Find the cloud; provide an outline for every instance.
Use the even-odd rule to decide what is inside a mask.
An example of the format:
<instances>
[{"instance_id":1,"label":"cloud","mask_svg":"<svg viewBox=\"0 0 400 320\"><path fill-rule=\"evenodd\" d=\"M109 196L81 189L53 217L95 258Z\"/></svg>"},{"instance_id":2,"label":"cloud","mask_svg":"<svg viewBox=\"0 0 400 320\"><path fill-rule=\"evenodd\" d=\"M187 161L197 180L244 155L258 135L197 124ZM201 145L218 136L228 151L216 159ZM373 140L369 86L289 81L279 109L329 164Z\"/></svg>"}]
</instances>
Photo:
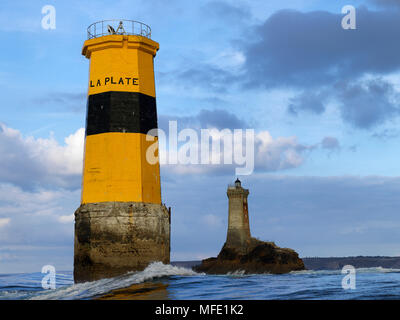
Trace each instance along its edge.
<instances>
[{"instance_id":1,"label":"cloud","mask_svg":"<svg viewBox=\"0 0 400 320\"><path fill-rule=\"evenodd\" d=\"M232 129L239 129L248 127L248 125L245 121L234 114L222 109L217 109L211 110L201 109L196 115L190 116L159 115L159 128L163 130L168 134L169 125L169 121L177 121L178 129L180 130L186 128L200 129L215 128L220 130L225 128Z\"/></svg>"},{"instance_id":2,"label":"cloud","mask_svg":"<svg viewBox=\"0 0 400 320\"><path fill-rule=\"evenodd\" d=\"M168 175L190 175L194 174L203 175L235 175L236 168L250 167L254 163L254 172L273 172L297 168L303 164L307 155L313 150L318 147L318 143L313 145L300 144L295 136L287 137L279 137L273 138L268 131L262 131L255 133L253 142L247 139L244 130L241 141L225 143L225 138L228 132L218 131L213 134L213 139L212 143L220 146L220 149L211 149L211 141L209 145L210 155L212 162L208 164L202 163L201 159L202 149L207 147L207 145L200 145L200 138L201 135L199 131L195 131L198 141L193 142L189 138L182 143L186 146L190 141L196 153L197 164L189 163L184 165L181 160L176 163L170 163L170 158L169 141L163 142L160 139L160 158L165 159L164 172ZM246 148L246 144L250 144L254 142L254 155ZM239 163L239 159L238 154L242 154L244 163ZM178 158L181 151L181 145L178 145ZM228 156L225 159L226 151Z\"/></svg>"},{"instance_id":3,"label":"cloud","mask_svg":"<svg viewBox=\"0 0 400 320\"><path fill-rule=\"evenodd\" d=\"M0 218L0 228L1 228L9 224L11 220L10 218Z\"/></svg>"},{"instance_id":4,"label":"cloud","mask_svg":"<svg viewBox=\"0 0 400 320\"><path fill-rule=\"evenodd\" d=\"M396 39L400 38L400 12L396 10L370 11L365 6L357 7L357 30L345 30L340 26L344 14L325 11L302 12L294 10L280 10L273 14L261 24L249 28L253 36L247 41L236 41L236 47L231 51L237 53L230 58L200 59L201 62L194 61L182 65L180 69L173 73L174 79L188 88L199 87L208 91L223 93L236 88L242 91L246 89L267 90L275 88L282 88L286 90L294 90L298 93L290 99L287 108L288 114L300 116L304 112L322 115L326 110L328 103L339 110L339 114L345 123L359 129L370 129L386 123L390 119L398 117L398 106L397 91L393 83L382 78L400 70L400 44ZM229 60L236 61L233 66L223 64Z\"/></svg>"},{"instance_id":5,"label":"cloud","mask_svg":"<svg viewBox=\"0 0 400 320\"><path fill-rule=\"evenodd\" d=\"M52 137L45 139L41 138L25 137L17 130L8 127L0 123L0 155L0 181L14 184L23 188L33 188L39 186L50 186L70 188L79 188L80 184L83 161L84 135L84 128L79 129L74 133L65 138L65 144L61 145Z\"/></svg>"},{"instance_id":6,"label":"cloud","mask_svg":"<svg viewBox=\"0 0 400 320\"><path fill-rule=\"evenodd\" d=\"M251 18L251 14L249 8L244 6L242 3L240 6L235 6L225 2L221 1L211 1L202 7L203 12L207 15L207 18L212 17L217 18L219 22L222 19L237 23L242 23L247 21Z\"/></svg>"},{"instance_id":7,"label":"cloud","mask_svg":"<svg viewBox=\"0 0 400 320\"><path fill-rule=\"evenodd\" d=\"M299 95L295 97L290 99L290 103L287 108L288 112L293 115L298 115L301 111L306 111L317 114L321 114L325 111L325 107L324 103L326 99L326 92L315 92L305 91Z\"/></svg>"},{"instance_id":8,"label":"cloud","mask_svg":"<svg viewBox=\"0 0 400 320\"><path fill-rule=\"evenodd\" d=\"M301 88L315 87L335 83L337 79L348 80L358 79L365 74L384 74L398 70L400 66L400 44L397 40L400 36L400 13L396 11L370 11L365 7L358 7L357 12L357 30L345 30L341 28L341 22L343 15L324 11L302 12L291 10L281 10L269 17L265 22L254 29L254 37L256 41L246 44L243 49L246 57L245 67L247 78L247 85L251 87L266 88L285 86Z\"/></svg>"},{"instance_id":9,"label":"cloud","mask_svg":"<svg viewBox=\"0 0 400 320\"><path fill-rule=\"evenodd\" d=\"M65 106L66 106L70 109L75 112L82 112L82 106L85 105L87 97L86 93L82 93L60 92L50 92L50 93L33 98L32 101L34 104L38 104L42 105L47 104L51 104L51 106L59 108Z\"/></svg>"},{"instance_id":10,"label":"cloud","mask_svg":"<svg viewBox=\"0 0 400 320\"><path fill-rule=\"evenodd\" d=\"M321 143L322 148L324 149L328 149L332 150L341 148L340 147L340 144L337 138L333 137L324 137Z\"/></svg>"},{"instance_id":11,"label":"cloud","mask_svg":"<svg viewBox=\"0 0 400 320\"><path fill-rule=\"evenodd\" d=\"M304 112L310 112L316 114L321 114L325 112L328 101L333 103L339 110L342 120L346 123L356 128L363 129L370 129L386 123L387 121L392 120L400 114L400 95L393 83L378 77L352 81L338 81L329 87L323 86L316 93L314 89L304 90L301 94L291 98L287 109L290 114L297 116Z\"/></svg>"},{"instance_id":12,"label":"cloud","mask_svg":"<svg viewBox=\"0 0 400 320\"><path fill-rule=\"evenodd\" d=\"M12 217L12 223L5 218L1 218L2 224L7 223L7 227L2 229L0 233L0 248L16 245L21 246L55 246L59 245L63 246L72 244L73 234L73 227L66 223L67 217L72 215L79 205L80 199L80 190L71 191L66 189L50 190L46 189L34 190L24 190L21 188L10 184L0 183L0 211L4 217Z\"/></svg>"},{"instance_id":13,"label":"cloud","mask_svg":"<svg viewBox=\"0 0 400 320\"><path fill-rule=\"evenodd\" d=\"M85 93L79 93L59 92L52 92L33 99L33 102L38 103L44 104L45 103L53 103L58 104L74 102L82 102L86 100L87 96Z\"/></svg>"},{"instance_id":14,"label":"cloud","mask_svg":"<svg viewBox=\"0 0 400 320\"><path fill-rule=\"evenodd\" d=\"M304 161L304 156L307 151L313 150L316 146L309 146L301 144L298 142L296 137L278 137L274 140L268 131L262 131L256 135L255 169L259 171L276 171L295 168L301 165Z\"/></svg>"},{"instance_id":15,"label":"cloud","mask_svg":"<svg viewBox=\"0 0 400 320\"><path fill-rule=\"evenodd\" d=\"M395 8L400 6L400 4L399 0L370 0L369 2L378 6L382 7L386 7Z\"/></svg>"},{"instance_id":16,"label":"cloud","mask_svg":"<svg viewBox=\"0 0 400 320\"><path fill-rule=\"evenodd\" d=\"M234 174L236 168L244 167L253 163L255 172L273 172L296 168L302 165L310 152L319 146L319 142L312 145L299 143L295 136L273 138L271 134L267 131L256 132L254 138L254 157L246 147L245 130L241 141L234 141L234 145L225 142L225 133L222 128L233 127L227 131L232 134L234 129L246 126L244 122L234 115L222 110L203 110L193 117L177 117L182 126L179 130L184 129L186 124L194 127L192 132L197 136L198 141L192 141L189 137L178 145L178 154L184 145L190 145L198 154L198 164L185 164L181 161L177 163L169 163L170 149L168 135L170 130L164 130L167 134L167 141L160 140L160 159L168 159L161 163L167 173L172 174L185 175L189 174L224 175ZM25 190L42 190L39 197L52 197L55 193L44 191L50 188L64 188L75 190L80 187L83 159L84 129L82 128L65 138L65 145L60 145L51 137L47 139L35 139L31 137L24 138L19 131L1 125L0 140L0 148L5 156L0 159L0 181L4 183L10 183ZM200 157L202 152L200 127L211 129L212 137L214 145L220 145L220 149L210 150L210 155L213 160L208 164L203 164ZM334 148L332 138L326 138L322 143L323 148ZM244 163L238 163L240 158L235 155L242 149ZM69 221L70 217L60 217L59 221L64 223ZM231 162L225 159L226 151L228 155L232 152ZM165 116L163 121L174 118ZM209 147L212 145L210 140Z\"/></svg>"},{"instance_id":17,"label":"cloud","mask_svg":"<svg viewBox=\"0 0 400 320\"><path fill-rule=\"evenodd\" d=\"M399 131L392 129L384 129L384 130L376 132L371 135L371 137L378 139L385 140L393 139L398 137L400 133Z\"/></svg>"},{"instance_id":18,"label":"cloud","mask_svg":"<svg viewBox=\"0 0 400 320\"><path fill-rule=\"evenodd\" d=\"M72 223L74 220L74 214L70 214L72 215L66 215L60 216L58 217L58 221L61 223Z\"/></svg>"},{"instance_id":19,"label":"cloud","mask_svg":"<svg viewBox=\"0 0 400 320\"><path fill-rule=\"evenodd\" d=\"M224 151L233 149L234 153L238 146L224 144L224 138L223 129L229 129L231 133L236 129L245 129L249 126L246 122L235 115L227 111L218 109L212 110L206 110L202 109L198 114L188 117L160 115L159 127L169 136L169 121L177 121L178 131L188 128L195 130L197 141L192 142L195 149L200 157L201 152L200 135L201 137L200 129L217 129L218 134L214 136L215 143L221 145L219 152L215 152L211 155L216 159L216 164L197 164L193 165L189 164L168 164L169 150L169 141L164 145L160 145L160 149L165 151L166 166L167 171L176 174L217 174L221 175L232 174L238 165L224 163ZM255 171L276 171L289 169L298 167L304 162L306 154L316 148L317 144L313 145L300 144L295 136L289 137L281 137L273 138L268 131L260 131L255 134L254 147ZM185 144L190 141L189 138L182 143ZM245 153L245 146L242 146L243 153ZM178 145L178 149L182 146L183 145ZM161 157L164 154L161 150Z\"/></svg>"},{"instance_id":20,"label":"cloud","mask_svg":"<svg viewBox=\"0 0 400 320\"><path fill-rule=\"evenodd\" d=\"M181 71L177 70L173 72L174 76L173 80L178 82L185 89L192 89L193 86L206 88L208 91L217 92L221 94L228 91L228 86L234 84L240 79L239 75L232 74L229 70L225 70L218 66L216 66L210 63L197 63L189 67L185 68Z\"/></svg>"},{"instance_id":21,"label":"cloud","mask_svg":"<svg viewBox=\"0 0 400 320\"><path fill-rule=\"evenodd\" d=\"M208 62L211 65L222 70L230 72L230 73L239 72L244 64L244 63L246 59L243 53L240 51L230 48L228 49L223 51L218 54L210 59Z\"/></svg>"},{"instance_id":22,"label":"cloud","mask_svg":"<svg viewBox=\"0 0 400 320\"><path fill-rule=\"evenodd\" d=\"M335 94L340 103L340 109L343 120L358 128L367 129L377 126L400 114L399 103L399 94L394 88L392 84L383 80L377 79L373 79L355 83L340 82L335 86L336 90Z\"/></svg>"},{"instance_id":23,"label":"cloud","mask_svg":"<svg viewBox=\"0 0 400 320\"><path fill-rule=\"evenodd\" d=\"M9 183L27 190L45 190L49 188L67 188L73 190L80 188L83 158L84 138L84 129L82 128L65 138L65 145L60 145L54 138L42 139L36 139L32 137L23 137L21 133L4 125L0 125L0 150L4 156L0 158L0 182ZM183 117L177 118L182 125L186 124L195 127L195 133L201 137L199 128L216 128L213 138L216 144L220 144L221 149L210 153L216 164L175 164L167 165L167 171L176 174L186 174L190 173L227 175L234 173L235 168L245 166L234 161L239 158L233 157L233 164L225 161L225 150L233 150L233 156L239 149L239 145L225 145L222 128L231 127L230 133L234 129L246 126L245 122L233 114L222 110L203 110L193 117ZM313 150L315 146L304 145L298 142L296 137L281 137L273 138L268 131L261 131L255 134L254 149L254 162L256 171L279 171L298 167L304 162L306 153ZM184 140L183 144L192 143L194 148L201 154L200 137L197 141ZM168 157L169 146L160 146L161 157ZM243 144L244 140L239 143L246 157L246 161L250 161L251 154L246 155L247 150ZM44 191L40 195L44 197L53 195ZM66 223L65 217L59 221Z\"/></svg>"}]
</instances>

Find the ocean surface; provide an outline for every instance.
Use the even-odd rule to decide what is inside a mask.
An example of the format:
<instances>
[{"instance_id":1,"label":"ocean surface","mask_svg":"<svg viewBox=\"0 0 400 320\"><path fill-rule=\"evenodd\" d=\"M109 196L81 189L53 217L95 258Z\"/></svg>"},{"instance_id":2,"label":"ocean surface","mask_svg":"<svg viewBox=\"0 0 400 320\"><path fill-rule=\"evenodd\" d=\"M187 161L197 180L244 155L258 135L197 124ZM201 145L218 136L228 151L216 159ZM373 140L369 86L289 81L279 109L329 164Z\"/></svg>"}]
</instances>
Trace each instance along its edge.
<instances>
[{"instance_id":1,"label":"ocean surface","mask_svg":"<svg viewBox=\"0 0 400 320\"><path fill-rule=\"evenodd\" d=\"M196 273L189 269L160 263L153 263L141 272L129 273L122 276L97 281L78 284L73 284L73 275L71 271L56 273L56 289L43 290L42 285L43 273L10 274L0 274L0 299L10 299L14 300L27 299L53 300L64 299L166 299L209 299L213 300L226 299L368 299L400 299L400 269L370 268L356 269L356 289L343 290L342 285L342 280L345 275L341 274L341 270L302 271L281 275L264 274L260 275L245 275L238 272L234 274L222 275L208 275Z\"/></svg>"}]
</instances>

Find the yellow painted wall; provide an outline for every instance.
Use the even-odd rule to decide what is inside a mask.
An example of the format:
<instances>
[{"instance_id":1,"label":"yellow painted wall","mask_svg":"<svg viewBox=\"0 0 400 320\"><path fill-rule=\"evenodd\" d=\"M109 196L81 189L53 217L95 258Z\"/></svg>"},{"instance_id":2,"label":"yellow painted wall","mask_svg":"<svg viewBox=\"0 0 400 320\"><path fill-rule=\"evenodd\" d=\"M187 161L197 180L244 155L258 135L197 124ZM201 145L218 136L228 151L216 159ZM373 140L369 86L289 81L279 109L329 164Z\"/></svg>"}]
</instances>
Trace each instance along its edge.
<instances>
[{"instance_id":1,"label":"yellow painted wall","mask_svg":"<svg viewBox=\"0 0 400 320\"><path fill-rule=\"evenodd\" d=\"M86 137L83 181L82 196L82 203L90 203L114 201L128 202L132 201L139 202L161 203L160 176L159 163L151 165L147 162L145 152L148 146L154 143L153 141L146 141L146 135L139 133L121 133L113 132L91 135Z\"/></svg>"},{"instance_id":2,"label":"yellow painted wall","mask_svg":"<svg viewBox=\"0 0 400 320\"><path fill-rule=\"evenodd\" d=\"M159 163L151 165L146 160L146 151L148 146L155 142L146 140L146 135L141 133L127 133L111 132L86 136L81 204L113 201L130 202L140 202L161 203L160 171ZM86 41L81 53L90 59L90 70L88 95L111 91L138 92L155 97L155 92L153 59L159 47L158 43L146 38L138 36L110 35ZM105 77L114 77L114 82L122 78L137 78L138 85L104 83ZM101 82L101 86L90 87L90 80L95 86L99 78Z\"/></svg>"},{"instance_id":3,"label":"yellow painted wall","mask_svg":"<svg viewBox=\"0 0 400 320\"><path fill-rule=\"evenodd\" d=\"M109 91L140 92L150 96L155 97L154 71L153 63L153 59L159 47L158 43L143 37L136 36L111 35L89 40L85 42L82 52L86 57L90 58L90 71L88 87L88 95ZM128 85L125 78L137 78L136 85L132 85L132 79ZM112 78L116 84L111 84L111 80L105 85L106 78ZM117 84L122 77L124 84ZM99 79L101 86L97 86Z\"/></svg>"}]
</instances>

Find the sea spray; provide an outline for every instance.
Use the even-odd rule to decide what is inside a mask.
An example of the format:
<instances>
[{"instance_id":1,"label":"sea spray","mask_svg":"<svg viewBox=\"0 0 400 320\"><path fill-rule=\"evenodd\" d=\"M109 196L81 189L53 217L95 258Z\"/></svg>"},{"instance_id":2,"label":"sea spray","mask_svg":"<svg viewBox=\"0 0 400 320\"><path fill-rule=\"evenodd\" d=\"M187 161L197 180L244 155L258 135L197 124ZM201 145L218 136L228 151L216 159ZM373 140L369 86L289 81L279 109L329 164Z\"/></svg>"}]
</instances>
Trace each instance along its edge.
<instances>
[{"instance_id":1,"label":"sea spray","mask_svg":"<svg viewBox=\"0 0 400 320\"><path fill-rule=\"evenodd\" d=\"M47 291L30 298L34 300L47 300L70 299L91 299L100 296L113 290L128 287L133 284L137 284L154 279L169 276L188 276L199 275L199 274L189 269L170 265L166 265L160 262L153 262L146 269L140 272L130 272L124 275L111 278L103 279L91 282L87 282L59 288L59 289Z\"/></svg>"}]
</instances>

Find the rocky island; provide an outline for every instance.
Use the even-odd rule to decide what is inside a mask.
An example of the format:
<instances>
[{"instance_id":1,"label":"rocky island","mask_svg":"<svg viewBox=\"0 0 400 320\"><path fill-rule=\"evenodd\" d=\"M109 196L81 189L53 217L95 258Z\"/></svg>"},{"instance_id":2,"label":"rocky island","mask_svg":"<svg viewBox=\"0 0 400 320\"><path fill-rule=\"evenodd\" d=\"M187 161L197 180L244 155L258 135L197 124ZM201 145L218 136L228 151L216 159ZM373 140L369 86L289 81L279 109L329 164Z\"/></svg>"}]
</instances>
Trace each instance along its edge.
<instances>
[{"instance_id":1,"label":"rocky island","mask_svg":"<svg viewBox=\"0 0 400 320\"><path fill-rule=\"evenodd\" d=\"M277 274L306 269L303 262L294 250L287 248L280 248L273 242L264 242L252 237L250 233L247 198L250 191L241 187L241 183L238 178L233 185L228 186L227 194L229 199L229 211L227 239L218 256L203 260L200 265L194 267L194 270L211 274L224 274L239 271L246 273L273 273Z\"/></svg>"}]
</instances>

